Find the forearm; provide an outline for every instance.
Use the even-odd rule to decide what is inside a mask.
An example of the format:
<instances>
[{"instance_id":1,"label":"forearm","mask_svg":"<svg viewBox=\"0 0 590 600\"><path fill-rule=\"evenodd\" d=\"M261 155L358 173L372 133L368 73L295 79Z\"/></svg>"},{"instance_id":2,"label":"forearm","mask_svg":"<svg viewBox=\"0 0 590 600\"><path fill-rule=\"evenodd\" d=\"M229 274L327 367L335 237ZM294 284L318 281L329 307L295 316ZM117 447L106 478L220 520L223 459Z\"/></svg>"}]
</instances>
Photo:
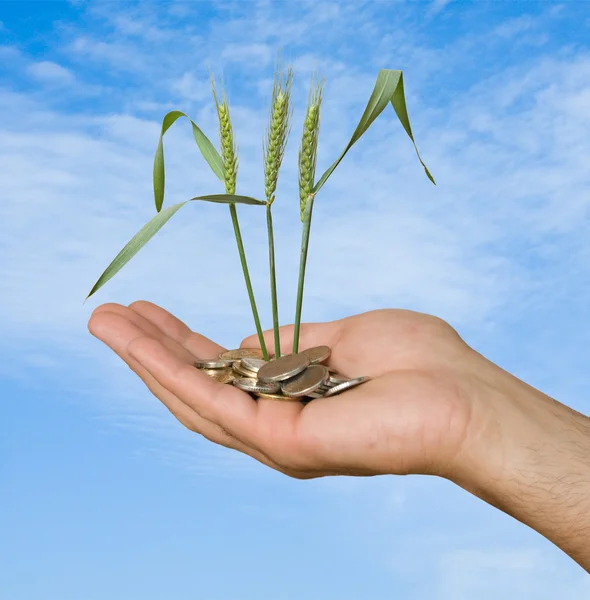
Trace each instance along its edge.
<instances>
[{"instance_id":1,"label":"forearm","mask_svg":"<svg viewBox=\"0 0 590 600\"><path fill-rule=\"evenodd\" d=\"M477 424L470 439L466 443L462 470L457 473L456 482L479 497L533 528L554 543L590 572L590 419L559 403L510 375L489 362L471 381L471 391L477 396L473 418Z\"/></svg>"}]
</instances>

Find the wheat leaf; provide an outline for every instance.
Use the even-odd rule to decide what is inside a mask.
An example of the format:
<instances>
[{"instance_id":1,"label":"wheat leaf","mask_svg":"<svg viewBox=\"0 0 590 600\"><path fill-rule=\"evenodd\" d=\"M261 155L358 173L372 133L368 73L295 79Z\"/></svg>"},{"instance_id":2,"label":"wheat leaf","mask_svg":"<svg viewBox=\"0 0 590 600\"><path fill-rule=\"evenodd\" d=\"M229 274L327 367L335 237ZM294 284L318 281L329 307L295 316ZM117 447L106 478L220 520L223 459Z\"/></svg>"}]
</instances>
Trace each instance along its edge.
<instances>
[{"instance_id":1,"label":"wheat leaf","mask_svg":"<svg viewBox=\"0 0 590 600\"><path fill-rule=\"evenodd\" d=\"M167 130L181 117L185 117L190 121L195 140L203 156L217 177L223 181L224 179L223 162L221 157L216 149L211 142L198 126L184 113L180 111L171 111L165 115L162 124L161 132L154 160L153 173L153 184L156 209L159 213L163 205L165 182L164 152L163 147L163 137Z\"/></svg>"},{"instance_id":2,"label":"wheat leaf","mask_svg":"<svg viewBox=\"0 0 590 600\"><path fill-rule=\"evenodd\" d=\"M126 245L119 253L102 274L92 288L86 299L90 297L126 265L141 249L166 223L176 212L186 204L193 201L206 201L218 203L233 204L265 205L266 202L247 196L219 194L215 194L196 197L186 201L172 205L161 211L140 229L140 230Z\"/></svg>"},{"instance_id":3,"label":"wheat leaf","mask_svg":"<svg viewBox=\"0 0 590 600\"><path fill-rule=\"evenodd\" d=\"M403 71L382 69L379 73L374 87L364 112L352 136L344 150L336 160L324 173L314 187L313 191L315 195L322 187L350 149L362 136L390 102L406 132L412 141L419 159L429 179L435 183L433 178L420 156L412 132L406 106L403 83Z\"/></svg>"},{"instance_id":4,"label":"wheat leaf","mask_svg":"<svg viewBox=\"0 0 590 600\"><path fill-rule=\"evenodd\" d=\"M413 135L407 110L404 90L403 73L400 73L399 83L398 84L391 99L391 103L399 120L413 144L419 161L424 169L427 176L433 184L436 184L434 179L420 155Z\"/></svg>"}]
</instances>

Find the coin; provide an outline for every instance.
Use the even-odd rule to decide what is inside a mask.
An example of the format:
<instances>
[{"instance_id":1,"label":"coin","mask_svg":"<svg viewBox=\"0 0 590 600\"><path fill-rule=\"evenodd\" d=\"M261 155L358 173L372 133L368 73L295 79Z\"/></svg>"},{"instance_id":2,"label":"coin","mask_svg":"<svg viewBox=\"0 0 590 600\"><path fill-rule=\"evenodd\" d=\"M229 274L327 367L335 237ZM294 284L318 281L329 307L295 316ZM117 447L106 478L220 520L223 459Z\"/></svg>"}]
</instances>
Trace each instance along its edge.
<instances>
[{"instance_id":1,"label":"coin","mask_svg":"<svg viewBox=\"0 0 590 600\"><path fill-rule=\"evenodd\" d=\"M280 387L278 383L265 383L249 378L241 378L233 380L233 385L244 391L256 393L262 393L273 394L279 391Z\"/></svg>"},{"instance_id":2,"label":"coin","mask_svg":"<svg viewBox=\"0 0 590 600\"><path fill-rule=\"evenodd\" d=\"M311 365L298 375L282 383L281 387L283 394L292 397L298 397L305 396L315 391L325 382L328 377L328 372L327 368L321 365Z\"/></svg>"},{"instance_id":3,"label":"coin","mask_svg":"<svg viewBox=\"0 0 590 600\"><path fill-rule=\"evenodd\" d=\"M306 369L310 364L309 360L305 355L299 354L289 354L265 363L258 371L258 379L262 382L277 382L286 380L297 375Z\"/></svg>"},{"instance_id":4,"label":"coin","mask_svg":"<svg viewBox=\"0 0 590 600\"><path fill-rule=\"evenodd\" d=\"M262 359L263 355L262 350L257 348L240 348L238 349L230 350L220 353L219 358L226 359L235 360L247 357L251 358L255 358Z\"/></svg>"},{"instance_id":5,"label":"coin","mask_svg":"<svg viewBox=\"0 0 590 600\"><path fill-rule=\"evenodd\" d=\"M326 346L319 346L310 348L300 351L300 354L303 354L309 358L311 364L315 364L322 363L329 358L331 352L330 347Z\"/></svg>"},{"instance_id":6,"label":"coin","mask_svg":"<svg viewBox=\"0 0 590 600\"><path fill-rule=\"evenodd\" d=\"M332 386L349 381L349 378L335 372L330 372L329 383Z\"/></svg>"},{"instance_id":7,"label":"coin","mask_svg":"<svg viewBox=\"0 0 590 600\"><path fill-rule=\"evenodd\" d=\"M329 397L340 393L356 386L369 380L368 377L363 376L351 379L343 383L336 385L326 392L325 397Z\"/></svg>"},{"instance_id":8,"label":"coin","mask_svg":"<svg viewBox=\"0 0 590 600\"><path fill-rule=\"evenodd\" d=\"M201 373L202 372L206 374L213 379L220 383L230 383L236 378L231 368L224 368L222 369L201 369Z\"/></svg>"},{"instance_id":9,"label":"coin","mask_svg":"<svg viewBox=\"0 0 590 600\"><path fill-rule=\"evenodd\" d=\"M240 361L241 366L248 370L252 372L257 373L260 368L267 362L262 359L247 357L243 357Z\"/></svg>"},{"instance_id":10,"label":"coin","mask_svg":"<svg viewBox=\"0 0 590 600\"><path fill-rule=\"evenodd\" d=\"M282 401L299 401L299 398L293 398L280 394L275 394L258 392L254 394L257 398L270 399Z\"/></svg>"},{"instance_id":11,"label":"coin","mask_svg":"<svg viewBox=\"0 0 590 600\"><path fill-rule=\"evenodd\" d=\"M234 372L242 376L256 379L257 377L256 372L250 370L243 367L242 360L238 360L233 363L232 368Z\"/></svg>"},{"instance_id":12,"label":"coin","mask_svg":"<svg viewBox=\"0 0 590 600\"><path fill-rule=\"evenodd\" d=\"M195 360L194 365L199 368L215 369L219 369L229 367L232 365L233 360L231 360L216 358L218 359L199 359Z\"/></svg>"}]
</instances>

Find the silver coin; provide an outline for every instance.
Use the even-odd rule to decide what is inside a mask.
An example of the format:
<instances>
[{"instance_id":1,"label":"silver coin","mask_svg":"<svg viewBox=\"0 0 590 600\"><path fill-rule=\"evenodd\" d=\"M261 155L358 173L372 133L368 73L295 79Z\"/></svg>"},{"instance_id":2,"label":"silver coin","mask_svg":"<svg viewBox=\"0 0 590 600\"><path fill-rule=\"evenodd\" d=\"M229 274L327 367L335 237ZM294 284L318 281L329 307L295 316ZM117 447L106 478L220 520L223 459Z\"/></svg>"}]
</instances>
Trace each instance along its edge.
<instances>
[{"instance_id":1,"label":"silver coin","mask_svg":"<svg viewBox=\"0 0 590 600\"><path fill-rule=\"evenodd\" d=\"M335 372L331 371L330 374L329 380L329 384L333 386L350 380L350 378Z\"/></svg>"},{"instance_id":2,"label":"silver coin","mask_svg":"<svg viewBox=\"0 0 590 600\"><path fill-rule=\"evenodd\" d=\"M300 354L303 354L309 358L311 364L317 364L322 363L327 360L330 355L331 351L330 347L326 346L319 346L310 348L300 351Z\"/></svg>"},{"instance_id":3,"label":"silver coin","mask_svg":"<svg viewBox=\"0 0 590 600\"><path fill-rule=\"evenodd\" d=\"M238 360L233 363L232 368L234 372L242 376L256 379L257 377L256 372L248 370L243 367L242 360Z\"/></svg>"},{"instance_id":4,"label":"silver coin","mask_svg":"<svg viewBox=\"0 0 590 600\"><path fill-rule=\"evenodd\" d=\"M258 373L259 369L267 362L262 359L255 358L249 357L245 357L240 360L241 366L251 372Z\"/></svg>"},{"instance_id":5,"label":"silver coin","mask_svg":"<svg viewBox=\"0 0 590 600\"><path fill-rule=\"evenodd\" d=\"M273 394L280 391L280 387L278 383L265 383L249 378L239 378L233 380L233 385L246 392Z\"/></svg>"},{"instance_id":6,"label":"silver coin","mask_svg":"<svg viewBox=\"0 0 590 600\"><path fill-rule=\"evenodd\" d=\"M296 397L305 396L317 390L328 378L328 371L326 367L317 364L312 365L296 376L282 383L281 387L283 394L292 397Z\"/></svg>"},{"instance_id":7,"label":"silver coin","mask_svg":"<svg viewBox=\"0 0 590 600\"><path fill-rule=\"evenodd\" d=\"M329 397L335 395L352 388L365 382L369 380L369 377L363 376L347 380L346 382L336 385L326 392L325 397Z\"/></svg>"},{"instance_id":8,"label":"silver coin","mask_svg":"<svg viewBox=\"0 0 590 600\"><path fill-rule=\"evenodd\" d=\"M218 359L199 359L195 360L194 365L199 368L206 369L219 369L226 368L231 366L234 360L229 360L217 358Z\"/></svg>"},{"instance_id":9,"label":"silver coin","mask_svg":"<svg viewBox=\"0 0 590 600\"><path fill-rule=\"evenodd\" d=\"M310 364L309 360L305 355L299 354L289 354L265 363L258 371L258 380L264 382L277 382L289 379L297 375L306 369Z\"/></svg>"},{"instance_id":10,"label":"silver coin","mask_svg":"<svg viewBox=\"0 0 590 600\"><path fill-rule=\"evenodd\" d=\"M258 348L238 348L240 349L228 350L220 353L219 358L225 359L236 360L247 357L252 358L257 358L262 359L263 355L262 350Z\"/></svg>"}]
</instances>

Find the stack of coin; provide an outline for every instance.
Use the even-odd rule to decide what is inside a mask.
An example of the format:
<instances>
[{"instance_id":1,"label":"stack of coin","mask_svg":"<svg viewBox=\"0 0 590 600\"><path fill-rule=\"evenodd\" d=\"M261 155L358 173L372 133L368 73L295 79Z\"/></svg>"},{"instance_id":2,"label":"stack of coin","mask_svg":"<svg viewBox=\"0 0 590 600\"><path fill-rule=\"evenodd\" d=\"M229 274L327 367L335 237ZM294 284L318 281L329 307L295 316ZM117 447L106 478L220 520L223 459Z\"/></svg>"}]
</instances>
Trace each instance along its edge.
<instances>
[{"instance_id":1,"label":"stack of coin","mask_svg":"<svg viewBox=\"0 0 590 600\"><path fill-rule=\"evenodd\" d=\"M319 346L304 350L296 354L285 355L277 359L264 360L260 349L252 348L242 348L223 352L217 358L195 361L195 366L220 383L231 384L246 392L250 393L253 397L280 400L297 400L305 402L318 398L333 396L367 381L368 377L349 378L330 370L322 364L330 357L330 348L326 346Z\"/></svg>"}]
</instances>

